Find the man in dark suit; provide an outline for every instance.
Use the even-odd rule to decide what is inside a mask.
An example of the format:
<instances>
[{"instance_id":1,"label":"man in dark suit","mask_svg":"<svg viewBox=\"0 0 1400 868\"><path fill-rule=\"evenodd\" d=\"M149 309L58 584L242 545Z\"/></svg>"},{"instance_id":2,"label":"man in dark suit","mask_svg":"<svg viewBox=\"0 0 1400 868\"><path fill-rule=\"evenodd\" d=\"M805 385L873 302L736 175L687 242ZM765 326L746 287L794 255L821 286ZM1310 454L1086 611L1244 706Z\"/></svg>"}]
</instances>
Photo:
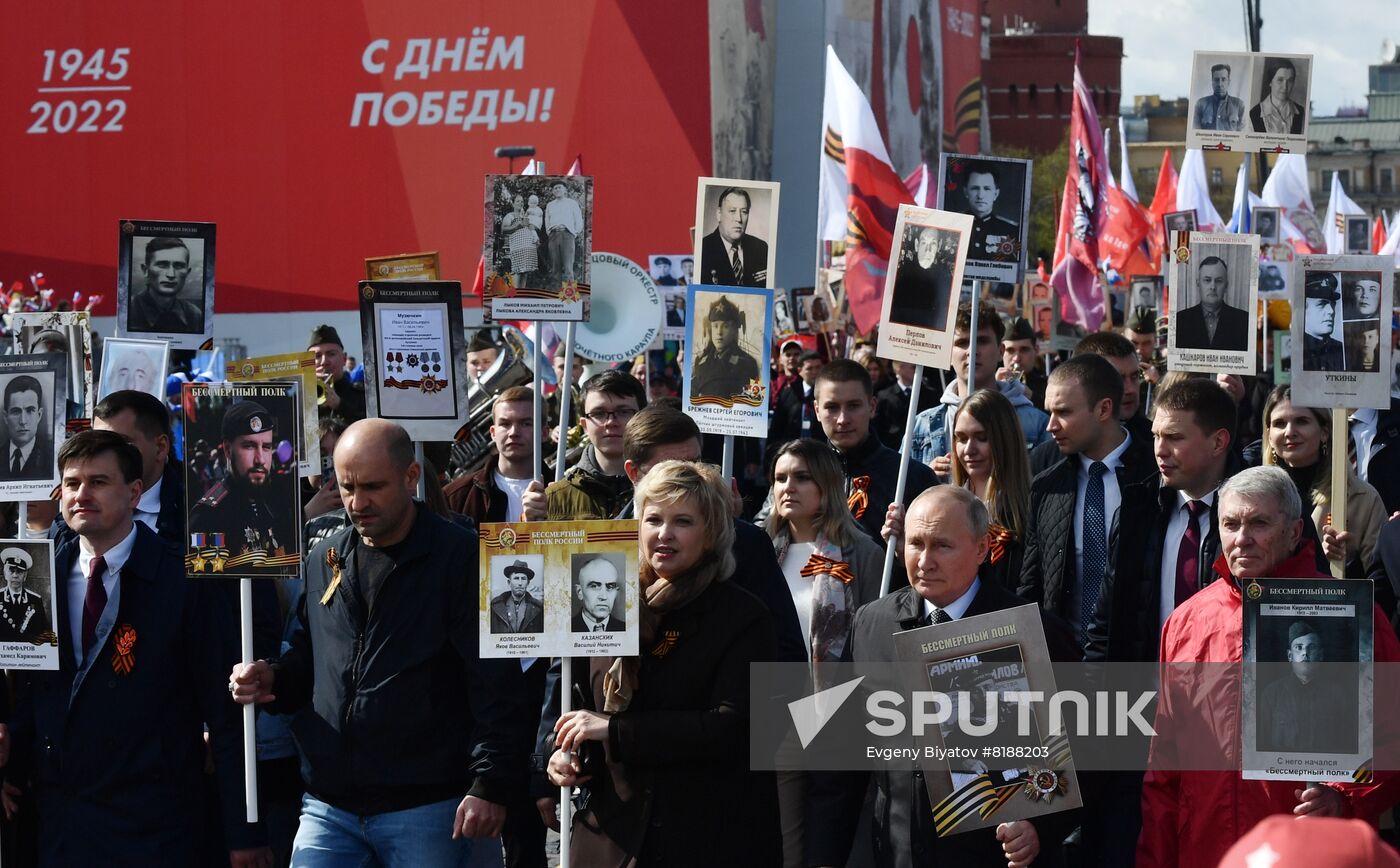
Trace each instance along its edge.
<instances>
[{"instance_id":1,"label":"man in dark suit","mask_svg":"<svg viewBox=\"0 0 1400 868\"><path fill-rule=\"evenodd\" d=\"M6 458L0 465L0 480L40 480L51 479L54 473L52 439L44 434L46 414L44 410L42 389L37 379L29 375L20 375L11 379L4 389L4 402L9 438Z\"/></svg>"},{"instance_id":2,"label":"man in dark suit","mask_svg":"<svg viewBox=\"0 0 1400 868\"><path fill-rule=\"evenodd\" d=\"M3 569L4 587L0 591L0 642L27 642L40 645L47 638L56 641L40 594L24 586L33 562L32 556L22 548L8 547L0 552L0 569Z\"/></svg>"},{"instance_id":3,"label":"man in dark suit","mask_svg":"<svg viewBox=\"0 0 1400 868\"><path fill-rule=\"evenodd\" d=\"M750 218L751 200L748 191L738 187L726 187L719 195L716 208L716 230L703 238L701 249L700 278L697 282L703 284L748 287L768 287L768 270L769 248L767 242L745 233Z\"/></svg>"},{"instance_id":4,"label":"man in dark suit","mask_svg":"<svg viewBox=\"0 0 1400 868\"><path fill-rule=\"evenodd\" d=\"M958 486L935 486L915 498L898 533L908 585L859 609L842 659L858 663L896 662L893 633L1026 605L1025 601L995 584L980 581L977 568L988 553L989 514L984 504L969 491ZM1058 814L945 837L936 836L926 787L920 776L910 772L884 771L875 773L876 804L874 836L877 843L877 865L919 865L1002 866L1009 863L1057 864L1060 843L1073 823L1074 814ZM812 772L809 781L809 806L805 821L807 866L847 865L867 788L869 772ZM1042 613L1048 650L1054 662L1077 662L1080 655L1067 626L1052 614Z\"/></svg>"},{"instance_id":5,"label":"man in dark suit","mask_svg":"<svg viewBox=\"0 0 1400 868\"><path fill-rule=\"evenodd\" d=\"M1178 312L1176 326L1178 348L1241 351L1247 350L1250 318L1246 311L1229 305L1226 301L1229 291L1228 269L1224 260L1217 256L1206 256L1197 268L1197 283L1200 299L1199 303Z\"/></svg>"},{"instance_id":6,"label":"man in dark suit","mask_svg":"<svg viewBox=\"0 0 1400 868\"><path fill-rule=\"evenodd\" d=\"M5 783L35 791L41 865L196 865L206 729L216 771L225 838L232 866L272 866L262 829L245 823L241 717L223 687L238 652L236 628L226 610L213 600L209 583L187 581L180 555L132 515L141 495L141 455L134 445L114 432L84 431L68 439L59 452L63 516L75 535L61 543L56 558L56 600L61 651L59 671L25 672L19 679L17 708L12 721L14 752Z\"/></svg>"},{"instance_id":7,"label":"man in dark suit","mask_svg":"<svg viewBox=\"0 0 1400 868\"><path fill-rule=\"evenodd\" d=\"M883 443L890 448L899 449L902 443L910 405L913 401L912 384L914 365L904 362L895 362L894 367L896 382L877 393L875 427ZM931 386L926 376L917 397L917 413L934 408L939 402L939 391L935 384Z\"/></svg>"},{"instance_id":8,"label":"man in dark suit","mask_svg":"<svg viewBox=\"0 0 1400 868\"><path fill-rule=\"evenodd\" d=\"M798 374L783 385L777 396L776 407L771 418L767 443L768 452L770 456L782 445L790 440L811 437L824 440L826 435L816 420L814 386L817 375L824 363L819 353L815 351L805 351L799 358Z\"/></svg>"},{"instance_id":9,"label":"man in dark suit","mask_svg":"<svg viewBox=\"0 0 1400 868\"><path fill-rule=\"evenodd\" d=\"M505 568L504 575L510 588L493 598L490 605L490 632L495 633L541 633L544 628L543 618L544 612L543 604L528 592L528 583L533 580L535 573L523 560L517 560Z\"/></svg>"},{"instance_id":10,"label":"man in dark suit","mask_svg":"<svg viewBox=\"0 0 1400 868\"><path fill-rule=\"evenodd\" d=\"M575 595L581 606L571 621L571 631L577 633L604 632L620 632L626 629L624 621L613 615L615 601L619 590L619 577L617 567L607 558L599 556L590 560L579 569L575 585Z\"/></svg>"},{"instance_id":11,"label":"man in dark suit","mask_svg":"<svg viewBox=\"0 0 1400 868\"><path fill-rule=\"evenodd\" d=\"M934 227L910 227L905 233L913 235L912 252L907 237L894 283L890 317L893 322L940 331L945 330L951 291L952 265L949 257L940 254L940 230Z\"/></svg>"}]
</instances>

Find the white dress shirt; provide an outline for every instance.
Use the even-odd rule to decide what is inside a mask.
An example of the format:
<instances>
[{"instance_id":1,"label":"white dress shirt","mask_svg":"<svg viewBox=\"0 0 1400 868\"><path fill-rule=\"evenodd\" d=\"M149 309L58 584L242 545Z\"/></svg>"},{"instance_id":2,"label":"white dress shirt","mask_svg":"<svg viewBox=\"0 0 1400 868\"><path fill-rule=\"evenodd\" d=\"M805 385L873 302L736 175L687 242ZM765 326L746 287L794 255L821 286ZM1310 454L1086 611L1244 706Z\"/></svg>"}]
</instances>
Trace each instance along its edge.
<instances>
[{"instance_id":1,"label":"white dress shirt","mask_svg":"<svg viewBox=\"0 0 1400 868\"><path fill-rule=\"evenodd\" d=\"M1358 477L1364 481L1368 481L1368 467L1371 459L1385 446L1384 442L1377 448L1375 441L1378 430L1379 411L1373 408L1365 408L1356 410L1351 417L1350 431L1356 455L1355 467Z\"/></svg>"},{"instance_id":2,"label":"white dress shirt","mask_svg":"<svg viewBox=\"0 0 1400 868\"><path fill-rule=\"evenodd\" d=\"M164 479L158 479L154 485L143 493L138 503L133 517L145 524L152 530L156 532L160 509L160 494Z\"/></svg>"},{"instance_id":3,"label":"white dress shirt","mask_svg":"<svg viewBox=\"0 0 1400 868\"><path fill-rule=\"evenodd\" d=\"M980 577L974 577L970 586L962 595L943 609L953 620L957 620L964 616L980 588ZM931 620L939 608L925 598L923 604L924 616Z\"/></svg>"},{"instance_id":4,"label":"white dress shirt","mask_svg":"<svg viewBox=\"0 0 1400 868\"><path fill-rule=\"evenodd\" d=\"M83 663L82 632L83 612L90 566L95 557L86 540L80 536L80 550L67 581L67 595L70 635L75 658L81 668ZM115 621L119 605L119 591L118 582L121 571L130 556L137 532L137 528L134 521L132 527L126 538L103 554L106 568L103 578L103 585L107 595L107 600L97 628L99 635Z\"/></svg>"},{"instance_id":5,"label":"white dress shirt","mask_svg":"<svg viewBox=\"0 0 1400 868\"><path fill-rule=\"evenodd\" d=\"M21 468L26 464L36 445L37 438L29 440L29 443L23 446L14 446L12 442L10 452L6 457L7 464L7 468L13 466L15 453L19 453L19 464Z\"/></svg>"},{"instance_id":6,"label":"white dress shirt","mask_svg":"<svg viewBox=\"0 0 1400 868\"><path fill-rule=\"evenodd\" d=\"M1177 491L1176 506L1166 527L1163 542L1159 597L1159 629L1174 609L1177 563L1181 540L1186 531L1189 514L1186 505L1189 499L1183 492ZM1197 519L1200 536L1203 541L1210 531L1210 511L1206 510ZM1214 490L1197 499L1208 506L1213 506L1217 494Z\"/></svg>"}]
</instances>

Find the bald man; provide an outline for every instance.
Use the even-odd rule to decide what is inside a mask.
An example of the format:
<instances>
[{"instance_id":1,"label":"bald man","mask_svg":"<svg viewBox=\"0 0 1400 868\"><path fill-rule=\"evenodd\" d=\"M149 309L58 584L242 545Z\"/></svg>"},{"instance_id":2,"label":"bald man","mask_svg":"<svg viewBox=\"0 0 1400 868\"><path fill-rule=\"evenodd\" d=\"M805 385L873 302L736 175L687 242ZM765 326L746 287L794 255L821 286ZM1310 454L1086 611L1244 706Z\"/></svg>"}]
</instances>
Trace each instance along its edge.
<instances>
[{"instance_id":1,"label":"bald man","mask_svg":"<svg viewBox=\"0 0 1400 868\"><path fill-rule=\"evenodd\" d=\"M299 626L282 658L234 667L229 686L239 704L267 703L278 713L302 712L294 725L307 792L293 849L293 864L322 865L327 850L341 856L334 864L369 864L385 852L402 852L414 864L459 865L470 859L471 838L498 835L505 816L504 805L525 775L525 756L515 732L531 724L519 666L514 660L479 660L476 599L477 541L475 534L437 515L413 498L421 471L409 436L397 423L367 418L348 427L333 451L337 482L351 524L320 541L308 557Z\"/></svg>"}]
</instances>

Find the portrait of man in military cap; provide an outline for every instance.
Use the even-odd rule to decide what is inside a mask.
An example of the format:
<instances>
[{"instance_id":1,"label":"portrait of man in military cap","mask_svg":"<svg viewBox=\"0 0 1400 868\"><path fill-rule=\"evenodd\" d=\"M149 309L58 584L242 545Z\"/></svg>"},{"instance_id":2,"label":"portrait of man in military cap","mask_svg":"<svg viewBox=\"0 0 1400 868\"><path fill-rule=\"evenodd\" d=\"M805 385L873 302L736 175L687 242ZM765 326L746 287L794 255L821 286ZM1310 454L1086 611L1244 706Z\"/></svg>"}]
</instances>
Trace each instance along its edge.
<instances>
[{"instance_id":1,"label":"portrait of man in military cap","mask_svg":"<svg viewBox=\"0 0 1400 868\"><path fill-rule=\"evenodd\" d=\"M712 299L704 318L697 323L696 345L700 349L693 362L691 398L710 397L726 400L743 394L750 382L759 378L759 365L755 357L741 346L741 337L749 337L750 328L763 329L762 317L752 317L727 295L706 293L697 296L697 300L706 297ZM747 306L752 297L739 297Z\"/></svg>"},{"instance_id":2,"label":"portrait of man in military cap","mask_svg":"<svg viewBox=\"0 0 1400 868\"><path fill-rule=\"evenodd\" d=\"M544 629L544 603L531 592L531 587L536 578L538 568L542 568L542 556L536 555L492 558L492 570L502 581L496 586L504 585L504 589L495 595L490 601L490 632L494 634L503 633L541 633Z\"/></svg>"},{"instance_id":3,"label":"portrait of man in military cap","mask_svg":"<svg viewBox=\"0 0 1400 868\"><path fill-rule=\"evenodd\" d=\"M27 548L12 544L0 548L0 570L3 574L3 586L0 590L0 642L22 642L38 645L53 640L55 635L44 595L28 586L31 573L35 571L35 557ZM51 597L52 587L44 588Z\"/></svg>"},{"instance_id":4,"label":"portrait of man in military cap","mask_svg":"<svg viewBox=\"0 0 1400 868\"><path fill-rule=\"evenodd\" d=\"M1338 275L1332 272L1310 271L1305 274L1303 371L1345 371L1343 345L1334 335L1337 318L1337 304L1340 299Z\"/></svg>"},{"instance_id":5,"label":"portrait of man in military cap","mask_svg":"<svg viewBox=\"0 0 1400 868\"><path fill-rule=\"evenodd\" d=\"M1324 632L1318 624L1305 619L1297 619L1289 623L1283 658L1288 667L1274 665L1265 670L1279 677L1262 687L1256 710L1258 748L1263 751L1353 753L1357 746L1356 712L1357 702L1355 675L1345 667L1335 666L1329 672L1321 664L1328 660Z\"/></svg>"},{"instance_id":6,"label":"portrait of man in military cap","mask_svg":"<svg viewBox=\"0 0 1400 868\"><path fill-rule=\"evenodd\" d=\"M290 387L286 398L244 398L226 405L219 423L218 452L222 452L224 476L206 489L195 483L191 485L189 525L191 549L198 553L193 572L282 574L289 565L294 571L301 546L296 517L296 458L289 446L295 439L293 417L300 408L294 405ZM267 404L277 404L279 413L272 412ZM278 449L286 450L285 460L279 459ZM205 566L198 561L205 556L211 561ZM187 439L199 431L187 431Z\"/></svg>"}]
</instances>

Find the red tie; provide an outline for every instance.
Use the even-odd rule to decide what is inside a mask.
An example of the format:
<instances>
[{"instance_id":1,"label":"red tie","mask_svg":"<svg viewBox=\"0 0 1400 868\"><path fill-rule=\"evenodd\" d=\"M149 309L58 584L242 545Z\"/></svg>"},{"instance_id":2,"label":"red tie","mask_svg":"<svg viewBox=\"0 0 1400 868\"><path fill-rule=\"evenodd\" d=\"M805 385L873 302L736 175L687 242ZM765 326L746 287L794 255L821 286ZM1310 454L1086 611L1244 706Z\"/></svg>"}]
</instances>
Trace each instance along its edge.
<instances>
[{"instance_id":1,"label":"red tie","mask_svg":"<svg viewBox=\"0 0 1400 868\"><path fill-rule=\"evenodd\" d=\"M107 601L107 593L102 580L106 569L105 560L101 555L91 561L90 570L84 602L81 635L84 658L95 643L97 626Z\"/></svg>"},{"instance_id":2,"label":"red tie","mask_svg":"<svg viewBox=\"0 0 1400 868\"><path fill-rule=\"evenodd\" d=\"M1188 511L1188 523L1180 542L1177 559L1176 572L1175 605L1180 606L1199 589L1199 565L1201 538L1198 520L1201 513L1209 508L1207 504L1196 500L1188 500L1185 506Z\"/></svg>"}]
</instances>

